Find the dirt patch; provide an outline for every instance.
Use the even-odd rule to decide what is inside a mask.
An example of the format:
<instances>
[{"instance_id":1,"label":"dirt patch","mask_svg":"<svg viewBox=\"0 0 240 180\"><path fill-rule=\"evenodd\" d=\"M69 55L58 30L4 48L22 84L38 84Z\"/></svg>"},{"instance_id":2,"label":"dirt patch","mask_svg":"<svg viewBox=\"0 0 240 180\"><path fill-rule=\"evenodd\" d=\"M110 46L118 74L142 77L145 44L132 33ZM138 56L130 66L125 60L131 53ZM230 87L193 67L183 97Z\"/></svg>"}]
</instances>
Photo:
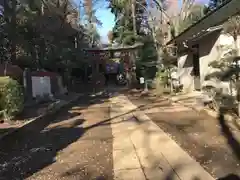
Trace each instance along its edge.
<instances>
[{"instance_id":1,"label":"dirt patch","mask_svg":"<svg viewBox=\"0 0 240 180\"><path fill-rule=\"evenodd\" d=\"M0 169L0 179L71 179L76 179L81 180L90 179L101 179L107 180L113 179L112 174L112 134L110 125L100 126L94 126L94 125L109 118L108 108L97 96L93 104L88 98L84 98L71 107L63 109L60 113L49 117L49 122L47 126L39 124L39 126L33 129L29 129L23 132L18 134L18 137L10 137L7 142L1 144ZM93 107L95 104L99 104L98 108Z\"/></svg>"},{"instance_id":2,"label":"dirt patch","mask_svg":"<svg viewBox=\"0 0 240 180\"><path fill-rule=\"evenodd\" d=\"M9 133L20 127L29 121L47 112L50 107L54 107L59 101L68 101L74 98L77 94L73 93L72 93L68 95L64 95L60 97L55 101L51 101L39 104L34 104L31 106L26 107L22 113L13 119L9 121L2 121L2 123L0 123L0 137L4 136L4 135Z\"/></svg>"}]
</instances>

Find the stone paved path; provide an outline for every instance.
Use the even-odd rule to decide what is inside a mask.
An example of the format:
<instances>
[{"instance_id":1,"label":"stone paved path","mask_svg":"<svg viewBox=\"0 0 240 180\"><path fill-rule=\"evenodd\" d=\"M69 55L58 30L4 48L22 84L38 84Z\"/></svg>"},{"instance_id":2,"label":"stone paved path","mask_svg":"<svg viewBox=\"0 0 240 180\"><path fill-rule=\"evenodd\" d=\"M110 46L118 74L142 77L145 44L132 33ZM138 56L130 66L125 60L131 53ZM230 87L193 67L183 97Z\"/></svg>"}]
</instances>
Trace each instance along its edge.
<instances>
[{"instance_id":1,"label":"stone paved path","mask_svg":"<svg viewBox=\"0 0 240 180\"><path fill-rule=\"evenodd\" d=\"M58 180L66 179L87 180L192 180L196 179L203 180L212 180L213 178L192 158L182 149L163 131L147 116L142 112L133 104L129 100L126 96L116 93L109 98L106 96L98 95L94 97L84 97L78 102L74 106L64 109L56 115L52 116L40 123L35 128L27 129L12 136L5 142L0 142L0 179L8 180L23 179L43 180L47 179ZM161 111L160 113L170 111L164 107L159 109L152 107L151 112ZM173 109L181 112L182 107Z\"/></svg>"},{"instance_id":2,"label":"stone paved path","mask_svg":"<svg viewBox=\"0 0 240 180\"><path fill-rule=\"evenodd\" d=\"M183 150L165 133L144 114L142 112L134 111L138 108L130 102L125 95L120 95L110 99L111 103L111 111L110 116L113 118L111 126L114 139L113 142L113 157L114 179L125 180L135 180L133 179L144 180L175 179L190 180L196 178L204 180L212 180L213 178L193 159ZM163 111L169 111L165 109L160 109ZM174 109L180 111L182 107L179 109Z\"/></svg>"}]
</instances>

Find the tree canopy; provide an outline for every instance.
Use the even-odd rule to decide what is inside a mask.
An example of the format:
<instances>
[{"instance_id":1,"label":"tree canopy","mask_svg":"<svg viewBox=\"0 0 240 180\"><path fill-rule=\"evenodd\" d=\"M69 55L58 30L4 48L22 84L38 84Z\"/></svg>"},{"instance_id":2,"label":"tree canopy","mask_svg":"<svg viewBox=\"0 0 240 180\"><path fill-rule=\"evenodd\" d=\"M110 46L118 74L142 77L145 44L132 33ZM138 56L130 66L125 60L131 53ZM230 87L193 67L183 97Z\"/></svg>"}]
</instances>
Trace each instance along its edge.
<instances>
[{"instance_id":1,"label":"tree canopy","mask_svg":"<svg viewBox=\"0 0 240 180\"><path fill-rule=\"evenodd\" d=\"M84 53L81 49L90 45L91 39L86 29L79 21L79 13L77 5L69 0L56 0L52 1L30 0L12 0L7 3L3 4L3 12L0 17L1 39L1 45L2 63L12 63L18 65L23 68L28 67L32 69L45 69L58 72L63 72L70 69L79 63L79 59L83 59Z\"/></svg>"}]
</instances>

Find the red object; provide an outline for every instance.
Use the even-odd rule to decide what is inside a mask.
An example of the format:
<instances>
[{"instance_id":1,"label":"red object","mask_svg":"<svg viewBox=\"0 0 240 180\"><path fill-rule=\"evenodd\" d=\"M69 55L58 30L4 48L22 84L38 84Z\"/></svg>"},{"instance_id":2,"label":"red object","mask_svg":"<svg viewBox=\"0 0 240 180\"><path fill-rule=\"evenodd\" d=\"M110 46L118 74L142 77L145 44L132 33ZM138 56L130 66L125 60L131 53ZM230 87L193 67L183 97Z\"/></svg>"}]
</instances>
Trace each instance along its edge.
<instances>
[{"instance_id":1,"label":"red object","mask_svg":"<svg viewBox=\"0 0 240 180\"><path fill-rule=\"evenodd\" d=\"M43 71L34 71L36 72L32 72L32 76L36 76L43 77L45 76L54 77L58 76L58 74L53 72Z\"/></svg>"}]
</instances>

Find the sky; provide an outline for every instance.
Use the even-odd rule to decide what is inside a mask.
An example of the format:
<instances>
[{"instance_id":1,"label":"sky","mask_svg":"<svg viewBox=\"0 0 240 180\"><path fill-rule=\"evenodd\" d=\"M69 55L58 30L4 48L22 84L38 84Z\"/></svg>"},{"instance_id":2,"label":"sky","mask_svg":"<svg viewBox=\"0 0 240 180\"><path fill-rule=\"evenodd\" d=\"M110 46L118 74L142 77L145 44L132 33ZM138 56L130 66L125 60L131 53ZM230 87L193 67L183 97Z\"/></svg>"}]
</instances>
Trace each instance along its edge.
<instances>
[{"instance_id":1,"label":"sky","mask_svg":"<svg viewBox=\"0 0 240 180\"><path fill-rule=\"evenodd\" d=\"M110 9L106 8L101 8L97 10L96 15L98 18L102 23L102 27L98 27L98 31L101 37L101 40L103 43L107 43L108 42L108 38L107 35L110 30L112 30L113 27L115 23L114 19L115 19L114 15L110 12Z\"/></svg>"}]
</instances>

